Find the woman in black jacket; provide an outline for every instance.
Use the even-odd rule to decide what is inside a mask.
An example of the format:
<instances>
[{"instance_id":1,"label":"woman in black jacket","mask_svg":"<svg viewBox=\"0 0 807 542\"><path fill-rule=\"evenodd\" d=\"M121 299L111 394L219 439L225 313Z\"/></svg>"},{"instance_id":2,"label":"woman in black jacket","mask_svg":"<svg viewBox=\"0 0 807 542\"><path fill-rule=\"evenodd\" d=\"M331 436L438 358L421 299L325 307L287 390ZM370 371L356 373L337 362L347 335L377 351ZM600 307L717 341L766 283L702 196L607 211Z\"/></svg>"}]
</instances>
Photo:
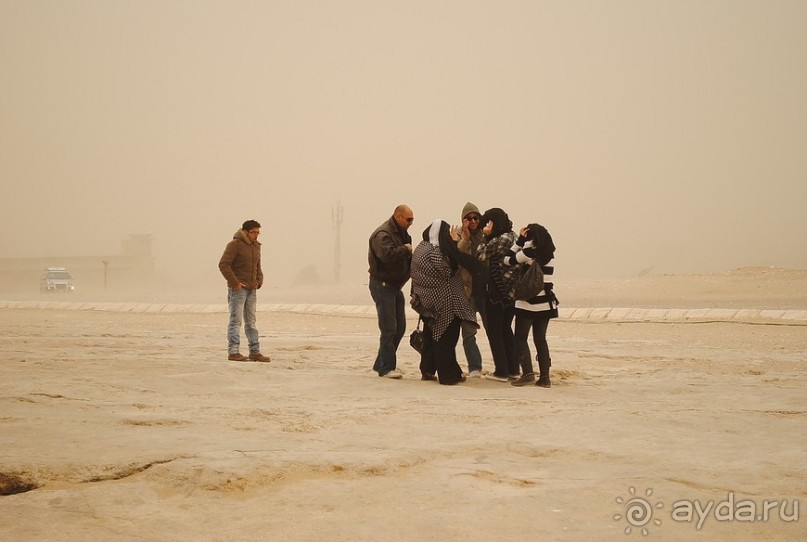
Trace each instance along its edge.
<instances>
[{"instance_id":1,"label":"woman in black jacket","mask_svg":"<svg viewBox=\"0 0 807 542\"><path fill-rule=\"evenodd\" d=\"M519 366L515 352L514 337L512 327L514 312L513 288L517 276L515 268L504 265L503 260L514 243L515 235L512 229L512 224L506 212L499 208L493 208L486 211L481 218L480 226L483 232L483 241L478 248L477 257L487 265L488 279L486 302L486 331L494 361L495 368L494 373L486 375L487 379L506 382L510 379L514 380L519 377Z\"/></svg>"}]
</instances>

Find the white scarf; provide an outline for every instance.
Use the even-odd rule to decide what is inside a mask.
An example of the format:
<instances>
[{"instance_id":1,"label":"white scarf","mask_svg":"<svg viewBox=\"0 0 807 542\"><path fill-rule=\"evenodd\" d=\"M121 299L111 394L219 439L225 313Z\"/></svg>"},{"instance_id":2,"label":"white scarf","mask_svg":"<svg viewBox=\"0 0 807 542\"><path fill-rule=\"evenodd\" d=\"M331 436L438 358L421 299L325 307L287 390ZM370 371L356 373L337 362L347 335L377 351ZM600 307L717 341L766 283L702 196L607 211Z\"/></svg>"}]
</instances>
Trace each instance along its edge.
<instances>
[{"instance_id":1,"label":"white scarf","mask_svg":"<svg viewBox=\"0 0 807 542\"><path fill-rule=\"evenodd\" d=\"M434 246L439 247L439 236L441 225L443 221L442 219L434 220L430 227L429 232L429 242Z\"/></svg>"}]
</instances>

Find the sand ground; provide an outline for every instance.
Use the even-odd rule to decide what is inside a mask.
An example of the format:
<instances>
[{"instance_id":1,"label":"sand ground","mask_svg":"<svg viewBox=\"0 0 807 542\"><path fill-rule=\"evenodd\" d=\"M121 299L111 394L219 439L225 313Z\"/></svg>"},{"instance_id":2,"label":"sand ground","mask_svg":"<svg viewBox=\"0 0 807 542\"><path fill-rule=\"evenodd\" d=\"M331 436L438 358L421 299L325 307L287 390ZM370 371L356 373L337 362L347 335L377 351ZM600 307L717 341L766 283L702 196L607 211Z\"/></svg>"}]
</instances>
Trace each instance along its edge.
<instances>
[{"instance_id":1,"label":"sand ground","mask_svg":"<svg viewBox=\"0 0 807 542\"><path fill-rule=\"evenodd\" d=\"M273 358L270 364L226 362L225 314L116 312L0 309L0 489L0 540L627 540L807 540L804 505L807 501L807 321L700 322L696 321L630 322L553 320L548 331L553 360L553 388L520 388L475 378L452 388L418 380L416 352L402 344L398 364L407 377L399 381L378 378L371 370L377 343L376 322L371 317L260 312L262 349ZM587 297L594 306L744 306L807 309L807 272L768 274L764 293L747 294L765 271L753 270L714 278L714 285L690 288L691 300L669 289L670 282L692 284L692 277L645 279L605 290L593 282L565 295L582 306ZM482 332L480 343L487 370L493 366Z\"/></svg>"}]
</instances>

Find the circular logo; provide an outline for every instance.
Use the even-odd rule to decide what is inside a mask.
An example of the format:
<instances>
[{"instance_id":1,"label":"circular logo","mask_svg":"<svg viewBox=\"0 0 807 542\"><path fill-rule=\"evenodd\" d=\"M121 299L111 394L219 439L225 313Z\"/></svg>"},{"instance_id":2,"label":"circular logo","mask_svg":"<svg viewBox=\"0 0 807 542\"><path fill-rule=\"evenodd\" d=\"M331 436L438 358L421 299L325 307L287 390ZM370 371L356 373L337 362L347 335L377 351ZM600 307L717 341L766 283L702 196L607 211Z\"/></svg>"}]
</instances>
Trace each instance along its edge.
<instances>
[{"instance_id":1,"label":"circular logo","mask_svg":"<svg viewBox=\"0 0 807 542\"><path fill-rule=\"evenodd\" d=\"M624 517L628 524L625 530L625 534L630 534L634 528L641 528L642 535L647 535L649 532L646 526L651 522L656 525L661 525L661 519L653 519L653 512L654 508L663 508L663 503L659 502L654 505L646 498L635 496L636 492L634 488L630 486L629 490L630 496L624 498L620 496L616 498L616 502L623 505L623 513L614 515L614 520L619 521ZM645 490L645 497L651 497L652 493L652 489Z\"/></svg>"}]
</instances>

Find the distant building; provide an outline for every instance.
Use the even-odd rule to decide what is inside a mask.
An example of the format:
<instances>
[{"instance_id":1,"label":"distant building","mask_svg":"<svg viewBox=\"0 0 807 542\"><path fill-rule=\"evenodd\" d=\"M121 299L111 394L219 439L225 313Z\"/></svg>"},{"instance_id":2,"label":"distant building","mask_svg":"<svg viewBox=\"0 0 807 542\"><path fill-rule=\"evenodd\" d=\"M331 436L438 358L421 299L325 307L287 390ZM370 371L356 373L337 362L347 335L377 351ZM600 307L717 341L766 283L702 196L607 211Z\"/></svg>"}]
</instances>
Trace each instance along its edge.
<instances>
[{"instance_id":1,"label":"distant building","mask_svg":"<svg viewBox=\"0 0 807 542\"><path fill-rule=\"evenodd\" d=\"M122 241L122 250L120 254L78 257L72 256L21 258L0 258L0 291L38 290L40 274L47 267L66 267L74 278L77 291L85 291L102 290L106 287L117 289L125 289L145 284L151 281L154 275L154 258L152 254L152 236L147 234L132 234Z\"/></svg>"}]
</instances>

